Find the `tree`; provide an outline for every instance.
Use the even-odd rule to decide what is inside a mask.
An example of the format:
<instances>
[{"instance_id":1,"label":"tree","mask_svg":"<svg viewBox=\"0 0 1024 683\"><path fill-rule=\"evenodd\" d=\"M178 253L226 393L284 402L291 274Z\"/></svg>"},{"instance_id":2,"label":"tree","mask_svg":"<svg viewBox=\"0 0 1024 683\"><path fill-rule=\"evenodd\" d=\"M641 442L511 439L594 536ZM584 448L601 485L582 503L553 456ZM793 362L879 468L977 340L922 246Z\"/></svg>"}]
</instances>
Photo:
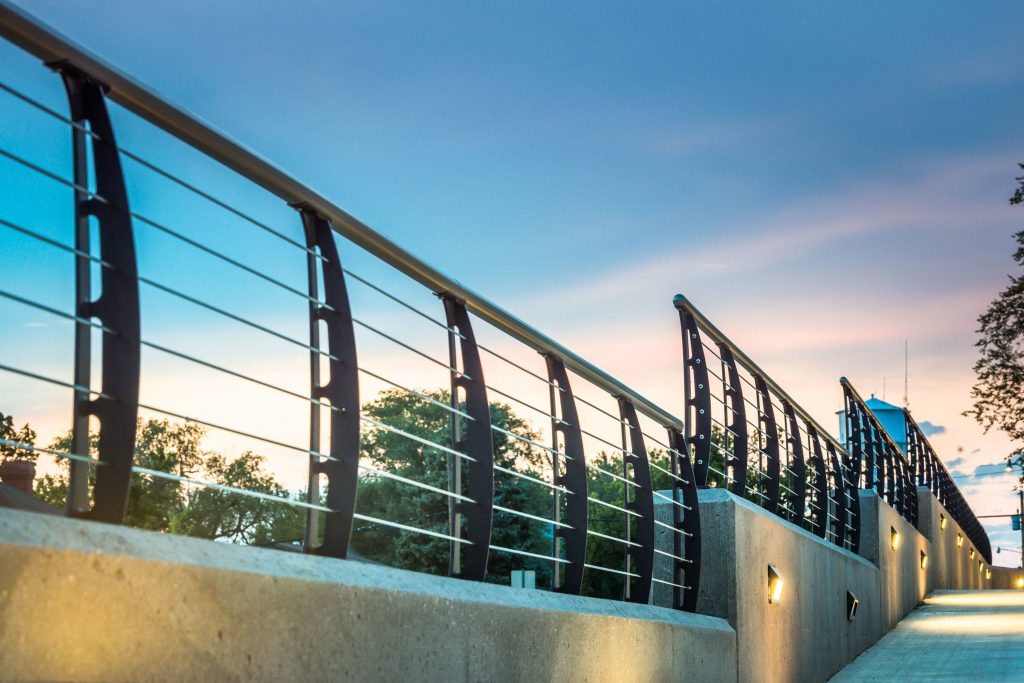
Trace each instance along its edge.
<instances>
[{"instance_id":1,"label":"tree","mask_svg":"<svg viewBox=\"0 0 1024 683\"><path fill-rule=\"evenodd\" d=\"M35 446L36 433L26 422L20 430L15 429L13 417L0 412L0 461L9 460L26 460L35 462L39 454L32 449L20 447L14 444L25 444L29 446Z\"/></svg>"},{"instance_id":2,"label":"tree","mask_svg":"<svg viewBox=\"0 0 1024 683\"><path fill-rule=\"evenodd\" d=\"M301 537L304 514L294 506L204 486L190 487L180 480L147 473L135 473L130 484L125 524L139 528L245 543L263 543L275 538L291 538L296 534ZM190 421L181 423L153 419L139 422L133 463L140 468L181 477L196 477L212 483L285 498L289 497L288 491L269 473L264 470L265 458L248 451L230 461L221 454L203 450L201 445L206 429ZM55 506L63 507L68 493L68 461L59 459L62 474L42 476L36 481L35 492L37 497ZM66 452L70 449L71 434L67 433L53 441L52 450ZM98 435L93 433L90 437L90 453L95 456L98 448ZM95 479L93 469L90 473L90 490Z\"/></svg>"},{"instance_id":3,"label":"tree","mask_svg":"<svg viewBox=\"0 0 1024 683\"><path fill-rule=\"evenodd\" d=\"M448 499L445 495L419 488L387 477L370 474L361 478L357 499L357 511L365 515L448 535L449 531ZM362 434L360 459L375 469L447 491L449 455L389 430L372 426ZM364 557L403 568L439 574L447 573L449 557L448 540L399 530L380 524L356 521L352 545ZM366 417L433 443L448 446L451 442L451 412L446 408L451 398L447 391L426 392L423 397L396 390L383 392L376 400L363 406ZM491 424L520 438L493 429L494 465L542 479L547 453L523 440L539 441L539 435L506 404L490 404ZM550 525L496 510L491 538L494 545L541 554L549 554L551 546ZM496 471L494 505L550 519L553 505L550 488ZM531 569L537 571L539 586L550 583L551 563L492 550L488 564L488 580L507 584L511 569ZM461 416L463 434L467 424Z\"/></svg>"},{"instance_id":4,"label":"tree","mask_svg":"<svg viewBox=\"0 0 1024 683\"><path fill-rule=\"evenodd\" d=\"M1024 445L1024 276L1010 276L1010 284L989 305L987 309L979 318L978 340L975 344L980 351L980 359L973 365L978 380L972 389L973 407L963 414L976 418L986 432L994 427L1008 435L1014 441ZM1019 485L1024 487L1024 452L1019 447L1007 456L1008 463L1023 468ZM1018 245L1013 257L1018 265L1024 267L1024 230L1013 235ZM1016 178L1019 184L1009 201L1011 205L1024 205L1024 176ZM1018 164L1023 171L1024 164Z\"/></svg>"},{"instance_id":5,"label":"tree","mask_svg":"<svg viewBox=\"0 0 1024 683\"><path fill-rule=\"evenodd\" d=\"M304 511L300 508L270 500L239 494L211 487L202 487L193 492L187 503L171 521L170 531L210 539L223 539L238 543L263 544L302 537L305 520ZM265 458L248 451L231 461L218 454L209 454L203 466L205 480L218 484L283 498L289 498L289 492L263 469Z\"/></svg>"}]
</instances>

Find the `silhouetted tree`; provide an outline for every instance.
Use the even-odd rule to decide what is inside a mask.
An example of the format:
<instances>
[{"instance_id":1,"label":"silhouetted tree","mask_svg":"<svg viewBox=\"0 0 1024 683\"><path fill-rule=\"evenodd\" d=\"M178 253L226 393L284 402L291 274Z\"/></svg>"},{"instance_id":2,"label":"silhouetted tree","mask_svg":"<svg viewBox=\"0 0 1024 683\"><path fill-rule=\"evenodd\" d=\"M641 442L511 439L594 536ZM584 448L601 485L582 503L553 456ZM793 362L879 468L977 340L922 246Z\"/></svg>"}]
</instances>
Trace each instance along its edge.
<instances>
[{"instance_id":1,"label":"silhouetted tree","mask_svg":"<svg viewBox=\"0 0 1024 683\"><path fill-rule=\"evenodd\" d=\"M988 308L979 318L979 338L976 345L980 351L980 358L973 367L978 379L971 392L975 405L964 414L975 418L987 431L993 427L1006 433L1019 447L1007 457L1007 461L1024 469L1024 452L1020 448L1024 443L1024 276L1011 276L1009 285L990 303ZM1013 257L1018 265L1024 267L1024 230L1014 235L1018 245ZM1019 184L1009 201L1013 205L1024 204L1024 176L1016 178ZM1018 485L1024 486L1024 473Z\"/></svg>"}]
</instances>

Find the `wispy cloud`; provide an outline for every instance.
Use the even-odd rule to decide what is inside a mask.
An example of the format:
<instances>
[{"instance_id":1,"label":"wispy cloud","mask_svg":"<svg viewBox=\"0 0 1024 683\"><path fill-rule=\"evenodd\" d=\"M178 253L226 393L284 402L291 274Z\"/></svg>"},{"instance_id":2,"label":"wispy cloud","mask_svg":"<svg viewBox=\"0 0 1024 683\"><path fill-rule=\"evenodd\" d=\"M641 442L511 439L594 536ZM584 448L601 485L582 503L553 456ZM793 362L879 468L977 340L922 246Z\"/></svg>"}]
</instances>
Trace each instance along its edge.
<instances>
[{"instance_id":1,"label":"wispy cloud","mask_svg":"<svg viewBox=\"0 0 1024 683\"><path fill-rule=\"evenodd\" d=\"M946 427L942 425L938 425L926 420L919 423L918 424L922 432L926 437L930 437L945 433L946 431Z\"/></svg>"}]
</instances>

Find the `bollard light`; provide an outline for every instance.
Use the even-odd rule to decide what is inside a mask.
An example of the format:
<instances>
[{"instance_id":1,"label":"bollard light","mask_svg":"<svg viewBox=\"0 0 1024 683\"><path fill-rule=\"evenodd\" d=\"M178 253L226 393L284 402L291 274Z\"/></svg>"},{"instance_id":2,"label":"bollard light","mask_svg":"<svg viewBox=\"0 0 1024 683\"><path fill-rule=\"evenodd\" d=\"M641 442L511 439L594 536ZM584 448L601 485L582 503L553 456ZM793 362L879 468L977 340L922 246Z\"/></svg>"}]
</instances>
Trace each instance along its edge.
<instances>
[{"instance_id":1,"label":"bollard light","mask_svg":"<svg viewBox=\"0 0 1024 683\"><path fill-rule=\"evenodd\" d=\"M848 621L854 621L859 605L859 599L851 592L847 590L847 607Z\"/></svg>"},{"instance_id":2,"label":"bollard light","mask_svg":"<svg viewBox=\"0 0 1024 683\"><path fill-rule=\"evenodd\" d=\"M783 578L774 565L768 565L768 598L769 604L777 606L781 604L784 582Z\"/></svg>"},{"instance_id":3,"label":"bollard light","mask_svg":"<svg viewBox=\"0 0 1024 683\"><path fill-rule=\"evenodd\" d=\"M922 549L920 552L920 569L926 569L927 565L928 558L926 553Z\"/></svg>"},{"instance_id":4,"label":"bollard light","mask_svg":"<svg viewBox=\"0 0 1024 683\"><path fill-rule=\"evenodd\" d=\"M962 547L963 543L963 538L962 534L958 533L957 536L957 547Z\"/></svg>"},{"instance_id":5,"label":"bollard light","mask_svg":"<svg viewBox=\"0 0 1024 683\"><path fill-rule=\"evenodd\" d=\"M895 551L899 547L901 539L900 534L895 528L896 527L891 527L890 544L891 548Z\"/></svg>"},{"instance_id":6,"label":"bollard light","mask_svg":"<svg viewBox=\"0 0 1024 683\"><path fill-rule=\"evenodd\" d=\"M947 520L944 514L940 514L940 529L944 531L947 525Z\"/></svg>"}]
</instances>

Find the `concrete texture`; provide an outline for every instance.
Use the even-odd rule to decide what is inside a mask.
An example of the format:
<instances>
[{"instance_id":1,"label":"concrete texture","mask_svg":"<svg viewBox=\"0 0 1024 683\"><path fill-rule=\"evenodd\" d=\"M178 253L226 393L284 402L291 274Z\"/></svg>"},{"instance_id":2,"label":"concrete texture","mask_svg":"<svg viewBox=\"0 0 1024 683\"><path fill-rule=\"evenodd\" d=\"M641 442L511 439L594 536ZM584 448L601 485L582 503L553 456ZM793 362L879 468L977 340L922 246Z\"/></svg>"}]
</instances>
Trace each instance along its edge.
<instances>
[{"instance_id":1,"label":"concrete texture","mask_svg":"<svg viewBox=\"0 0 1024 683\"><path fill-rule=\"evenodd\" d=\"M460 581L366 564L231 545L17 511L3 511L0 526L0 680L150 681L165 680L535 681L548 680L615 681L735 681L735 633L723 620L655 607Z\"/></svg>"},{"instance_id":2,"label":"concrete texture","mask_svg":"<svg viewBox=\"0 0 1024 683\"><path fill-rule=\"evenodd\" d=\"M998 589L1003 589L1020 590L1024 589L1024 569L1019 568L991 567L992 577L989 588Z\"/></svg>"},{"instance_id":3,"label":"concrete texture","mask_svg":"<svg viewBox=\"0 0 1024 683\"><path fill-rule=\"evenodd\" d=\"M888 632L904 617L918 607L921 601L930 590L928 567L935 560L931 543L894 509L887 504L872 490L861 490L859 494L861 517L861 539L860 554L878 567L880 574L879 595L882 633ZM891 547L892 529L898 532L899 542L895 550ZM929 560L925 568L921 567L920 552L925 553Z\"/></svg>"},{"instance_id":4,"label":"concrete texture","mask_svg":"<svg viewBox=\"0 0 1024 683\"><path fill-rule=\"evenodd\" d=\"M702 534L702 572L698 605L699 612L727 619L737 631L737 670L740 681L823 681L882 636L878 569L865 559L837 547L719 488L700 491ZM768 564L776 566L785 582L781 606L768 604ZM858 596L861 606L854 622L847 619L847 590Z\"/></svg>"},{"instance_id":5,"label":"concrete texture","mask_svg":"<svg viewBox=\"0 0 1024 683\"><path fill-rule=\"evenodd\" d=\"M875 646L869 649L832 679L836 682L914 680L941 681L1024 681L1024 591L975 590L971 591L938 591Z\"/></svg>"},{"instance_id":6,"label":"concrete texture","mask_svg":"<svg viewBox=\"0 0 1024 683\"><path fill-rule=\"evenodd\" d=\"M978 572L978 561L983 559L977 551L974 558L969 557L972 545L961 529L942 505L938 502L927 488L922 487L918 489L919 513L918 529L933 545L933 554L929 559L929 575L930 585L936 589L982 588L995 587L990 580L986 580L984 571L991 568L984 563L982 571ZM963 536L963 545L957 545L957 538ZM941 529L941 521L946 518L946 529Z\"/></svg>"}]
</instances>

